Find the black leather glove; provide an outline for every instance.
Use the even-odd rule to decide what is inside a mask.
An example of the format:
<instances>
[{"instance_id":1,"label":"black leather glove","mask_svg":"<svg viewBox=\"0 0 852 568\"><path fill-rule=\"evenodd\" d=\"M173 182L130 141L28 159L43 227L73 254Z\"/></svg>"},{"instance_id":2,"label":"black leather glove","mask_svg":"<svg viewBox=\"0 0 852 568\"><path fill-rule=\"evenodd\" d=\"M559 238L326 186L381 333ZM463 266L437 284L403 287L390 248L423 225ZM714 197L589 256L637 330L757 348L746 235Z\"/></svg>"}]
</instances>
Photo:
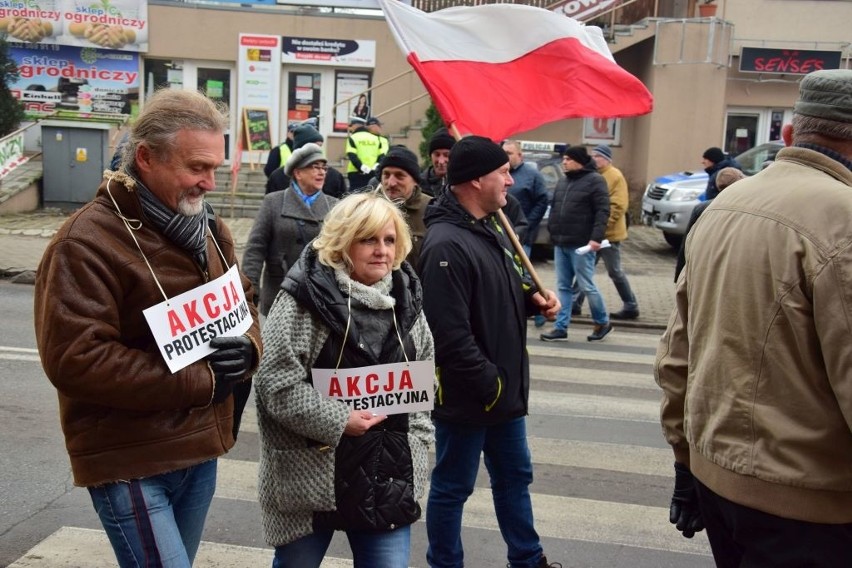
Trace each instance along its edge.
<instances>
[{"instance_id":1,"label":"black leather glove","mask_svg":"<svg viewBox=\"0 0 852 568\"><path fill-rule=\"evenodd\" d=\"M233 337L215 337L209 343L210 347L217 350L208 356L207 359L214 374L215 380L213 403L223 402L231 393L234 383L243 379L254 363L254 349L251 341L245 335Z\"/></svg>"},{"instance_id":2,"label":"black leather glove","mask_svg":"<svg viewBox=\"0 0 852 568\"><path fill-rule=\"evenodd\" d=\"M695 487L694 478L687 466L675 461L675 485L670 508L670 522L675 525L685 538L692 538L696 532L700 532L705 528L699 507L697 491Z\"/></svg>"}]
</instances>

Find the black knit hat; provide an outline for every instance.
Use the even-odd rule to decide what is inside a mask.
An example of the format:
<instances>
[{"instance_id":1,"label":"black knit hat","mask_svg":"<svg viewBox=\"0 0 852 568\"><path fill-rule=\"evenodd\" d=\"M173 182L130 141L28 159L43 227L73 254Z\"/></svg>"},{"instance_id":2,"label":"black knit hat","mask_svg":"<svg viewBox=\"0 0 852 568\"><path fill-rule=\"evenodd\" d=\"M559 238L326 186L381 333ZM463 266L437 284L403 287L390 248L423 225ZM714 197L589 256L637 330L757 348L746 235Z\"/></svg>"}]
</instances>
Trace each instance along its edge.
<instances>
[{"instance_id":1,"label":"black knit hat","mask_svg":"<svg viewBox=\"0 0 852 568\"><path fill-rule=\"evenodd\" d=\"M420 169L416 155L403 145L395 145L390 148L379 164L378 173L379 178L381 178L383 168L388 166L399 168L407 172L415 181L418 185L421 183L420 176Z\"/></svg>"},{"instance_id":2,"label":"black knit hat","mask_svg":"<svg viewBox=\"0 0 852 568\"><path fill-rule=\"evenodd\" d=\"M508 163L508 156L501 146L486 137L472 135L467 136L456 142L450 153L447 176L447 182L451 185L456 185L476 179L492 172Z\"/></svg>"},{"instance_id":3,"label":"black knit hat","mask_svg":"<svg viewBox=\"0 0 852 568\"><path fill-rule=\"evenodd\" d=\"M716 147L711 147L704 152L702 157L714 163L722 162L725 158L725 154L720 148Z\"/></svg>"},{"instance_id":4,"label":"black knit hat","mask_svg":"<svg viewBox=\"0 0 852 568\"><path fill-rule=\"evenodd\" d=\"M429 141L428 150L429 154L436 150L443 149L451 150L456 142L454 138L449 133L447 129L442 127L435 131Z\"/></svg>"},{"instance_id":5,"label":"black knit hat","mask_svg":"<svg viewBox=\"0 0 852 568\"><path fill-rule=\"evenodd\" d=\"M576 162L583 165L587 165L590 162L591 158L586 150L585 146L570 146L564 151L563 156L567 157Z\"/></svg>"},{"instance_id":6,"label":"black knit hat","mask_svg":"<svg viewBox=\"0 0 852 568\"><path fill-rule=\"evenodd\" d=\"M323 136L311 125L301 125L294 130L293 147L294 150L300 148L308 143L314 143L323 142L324 140Z\"/></svg>"}]
</instances>

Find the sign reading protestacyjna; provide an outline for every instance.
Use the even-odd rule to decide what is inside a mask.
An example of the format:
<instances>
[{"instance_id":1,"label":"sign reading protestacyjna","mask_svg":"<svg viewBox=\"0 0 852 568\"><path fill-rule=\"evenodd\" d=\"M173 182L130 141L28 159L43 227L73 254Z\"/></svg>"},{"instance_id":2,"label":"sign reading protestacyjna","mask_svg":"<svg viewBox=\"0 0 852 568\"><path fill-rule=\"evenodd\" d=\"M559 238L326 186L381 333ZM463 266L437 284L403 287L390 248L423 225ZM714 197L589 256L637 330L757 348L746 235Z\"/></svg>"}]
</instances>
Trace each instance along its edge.
<instances>
[{"instance_id":1,"label":"sign reading protestacyjna","mask_svg":"<svg viewBox=\"0 0 852 568\"><path fill-rule=\"evenodd\" d=\"M252 325L251 313L241 283L238 269L234 265L221 277L147 309L143 312L163 357L171 372L176 372L215 351L209 345L210 340L218 336L237 336L246 332Z\"/></svg>"},{"instance_id":2,"label":"sign reading protestacyjna","mask_svg":"<svg viewBox=\"0 0 852 568\"><path fill-rule=\"evenodd\" d=\"M432 410L434 403L434 383L435 373L434 360L405 362L346 369L311 369L313 386L322 396L344 402L354 410L367 410L379 415L387 415Z\"/></svg>"}]
</instances>

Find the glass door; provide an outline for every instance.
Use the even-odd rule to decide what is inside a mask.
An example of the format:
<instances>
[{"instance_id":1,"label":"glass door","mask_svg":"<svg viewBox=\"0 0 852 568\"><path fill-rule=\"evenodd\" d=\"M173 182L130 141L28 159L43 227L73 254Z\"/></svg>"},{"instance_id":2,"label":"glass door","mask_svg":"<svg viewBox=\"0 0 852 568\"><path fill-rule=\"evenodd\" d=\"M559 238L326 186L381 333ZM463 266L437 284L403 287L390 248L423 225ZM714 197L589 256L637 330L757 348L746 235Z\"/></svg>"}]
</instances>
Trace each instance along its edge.
<instances>
[{"instance_id":1,"label":"glass door","mask_svg":"<svg viewBox=\"0 0 852 568\"><path fill-rule=\"evenodd\" d=\"M725 134L725 152L734 156L755 146L757 142L760 119L760 112L754 113L729 113L727 117L727 122Z\"/></svg>"},{"instance_id":2,"label":"glass door","mask_svg":"<svg viewBox=\"0 0 852 568\"><path fill-rule=\"evenodd\" d=\"M197 89L212 100L223 104L229 109L231 105L231 73L229 69L217 68L197 67ZM225 134L225 140L226 160L230 160L230 128Z\"/></svg>"}]
</instances>

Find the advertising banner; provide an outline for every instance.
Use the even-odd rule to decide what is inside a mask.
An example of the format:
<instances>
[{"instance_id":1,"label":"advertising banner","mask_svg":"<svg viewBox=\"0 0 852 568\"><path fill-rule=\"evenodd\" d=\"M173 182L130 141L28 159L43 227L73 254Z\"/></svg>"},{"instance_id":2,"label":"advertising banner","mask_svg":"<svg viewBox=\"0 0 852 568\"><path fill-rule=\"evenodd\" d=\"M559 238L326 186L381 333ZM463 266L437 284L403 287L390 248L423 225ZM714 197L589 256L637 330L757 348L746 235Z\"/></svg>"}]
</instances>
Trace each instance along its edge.
<instances>
[{"instance_id":1,"label":"advertising banner","mask_svg":"<svg viewBox=\"0 0 852 568\"><path fill-rule=\"evenodd\" d=\"M52 114L57 111L66 116L85 119L91 113L114 114L131 114L131 107L138 104L139 88L139 57L137 53L43 44L34 45L10 44L10 55L19 69L19 79L9 85L12 94L22 102L27 118L36 118Z\"/></svg>"},{"instance_id":2,"label":"advertising banner","mask_svg":"<svg viewBox=\"0 0 852 568\"><path fill-rule=\"evenodd\" d=\"M269 138L272 144L278 144L279 138L280 81L281 67L281 36L276 36L249 34L240 34L239 39L238 62L239 67L238 78L238 113L242 117L245 109L250 108L268 109Z\"/></svg>"},{"instance_id":3,"label":"advertising banner","mask_svg":"<svg viewBox=\"0 0 852 568\"><path fill-rule=\"evenodd\" d=\"M148 50L148 29L147 0L102 0L95 2L88 0L0 0L0 32L6 32L8 41L18 41L32 44L63 45L144 52Z\"/></svg>"},{"instance_id":4,"label":"advertising banner","mask_svg":"<svg viewBox=\"0 0 852 568\"><path fill-rule=\"evenodd\" d=\"M550 8L552 11L563 14L579 21L587 21L592 19L599 14L623 4L625 0L569 0Z\"/></svg>"},{"instance_id":5,"label":"advertising banner","mask_svg":"<svg viewBox=\"0 0 852 568\"><path fill-rule=\"evenodd\" d=\"M376 42L372 40L353 40L295 37L283 37L282 54L283 63L325 65L339 67L366 67L373 68L375 64L375 48Z\"/></svg>"},{"instance_id":6,"label":"advertising banner","mask_svg":"<svg viewBox=\"0 0 852 568\"><path fill-rule=\"evenodd\" d=\"M335 105L334 128L335 132L346 132L350 117L356 116L366 120L370 115L370 106L369 95L365 92L371 87L371 74L346 71L335 73ZM338 103L349 100L347 104Z\"/></svg>"},{"instance_id":7,"label":"advertising banner","mask_svg":"<svg viewBox=\"0 0 852 568\"><path fill-rule=\"evenodd\" d=\"M743 47L741 53L739 69L742 72L788 74L806 74L814 71L826 69L840 69L842 59L842 52L837 51L787 49Z\"/></svg>"},{"instance_id":8,"label":"advertising banner","mask_svg":"<svg viewBox=\"0 0 852 568\"><path fill-rule=\"evenodd\" d=\"M172 374L215 351L209 345L210 340L219 336L239 336L246 332L253 322L240 279L238 268L234 265L228 272L216 279L142 311L165 361Z\"/></svg>"}]
</instances>

